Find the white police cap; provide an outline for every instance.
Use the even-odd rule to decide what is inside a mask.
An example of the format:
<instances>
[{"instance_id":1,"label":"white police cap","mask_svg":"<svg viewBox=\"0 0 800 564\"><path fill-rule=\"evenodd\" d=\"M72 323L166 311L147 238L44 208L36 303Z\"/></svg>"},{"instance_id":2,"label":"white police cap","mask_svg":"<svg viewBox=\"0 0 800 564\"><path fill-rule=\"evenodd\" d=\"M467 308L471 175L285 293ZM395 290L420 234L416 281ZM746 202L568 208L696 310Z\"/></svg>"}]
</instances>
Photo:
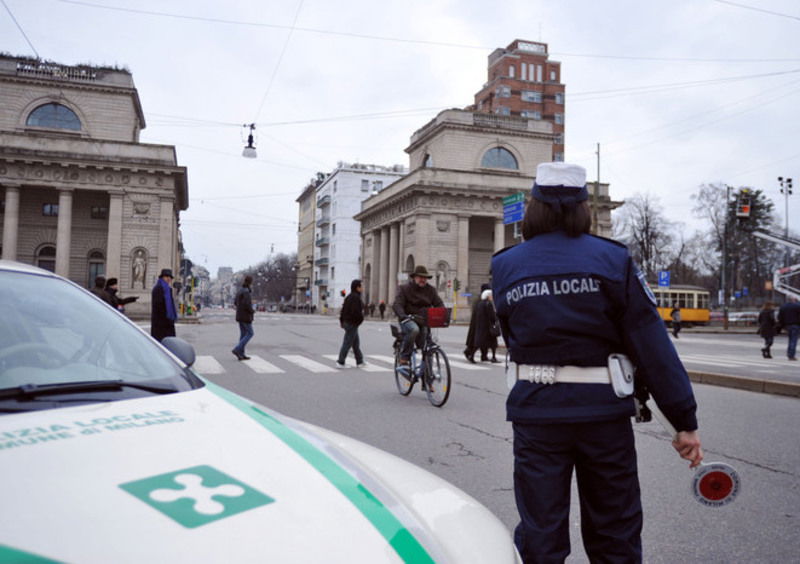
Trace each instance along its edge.
<instances>
[{"instance_id":1,"label":"white police cap","mask_svg":"<svg viewBox=\"0 0 800 564\"><path fill-rule=\"evenodd\" d=\"M586 169L578 165L562 162L548 162L537 165L536 182L539 186L559 186L581 188L585 186L586 182Z\"/></svg>"}]
</instances>

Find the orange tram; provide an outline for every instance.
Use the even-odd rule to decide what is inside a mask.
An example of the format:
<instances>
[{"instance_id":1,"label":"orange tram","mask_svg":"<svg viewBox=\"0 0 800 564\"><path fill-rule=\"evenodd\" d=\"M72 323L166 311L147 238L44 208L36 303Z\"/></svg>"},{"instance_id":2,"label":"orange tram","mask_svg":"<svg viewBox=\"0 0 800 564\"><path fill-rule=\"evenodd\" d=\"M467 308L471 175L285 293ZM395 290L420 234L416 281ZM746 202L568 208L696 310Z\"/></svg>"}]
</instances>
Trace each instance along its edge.
<instances>
[{"instance_id":1,"label":"orange tram","mask_svg":"<svg viewBox=\"0 0 800 564\"><path fill-rule=\"evenodd\" d=\"M664 322L671 322L670 313L676 303L680 309L683 326L698 325L707 325L710 320L710 292L702 287L689 285L672 285L667 288L651 284L650 286L656 299L657 308Z\"/></svg>"}]
</instances>

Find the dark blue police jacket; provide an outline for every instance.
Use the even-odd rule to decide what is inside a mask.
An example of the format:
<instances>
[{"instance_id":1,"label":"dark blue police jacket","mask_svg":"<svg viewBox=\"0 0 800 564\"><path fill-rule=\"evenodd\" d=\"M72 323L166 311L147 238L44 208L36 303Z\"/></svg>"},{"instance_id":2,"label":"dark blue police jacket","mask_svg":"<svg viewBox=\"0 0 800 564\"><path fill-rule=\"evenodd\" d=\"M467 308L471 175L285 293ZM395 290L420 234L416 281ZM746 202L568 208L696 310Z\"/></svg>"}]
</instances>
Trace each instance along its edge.
<instances>
[{"instance_id":1,"label":"dark blue police jacket","mask_svg":"<svg viewBox=\"0 0 800 564\"><path fill-rule=\"evenodd\" d=\"M697 429L696 406L690 382L655 307L655 299L624 245L604 238L587 235L569 237L562 230L536 236L525 242L496 253L492 260L493 296L504 339L509 349L511 361L522 364L605 366L610 353L626 353L637 367L636 378L642 379L664 414L679 431ZM537 384L522 380L515 385L507 399L507 419L514 422L551 423L599 421L634 415L633 398L618 398L609 384Z\"/></svg>"}]
</instances>

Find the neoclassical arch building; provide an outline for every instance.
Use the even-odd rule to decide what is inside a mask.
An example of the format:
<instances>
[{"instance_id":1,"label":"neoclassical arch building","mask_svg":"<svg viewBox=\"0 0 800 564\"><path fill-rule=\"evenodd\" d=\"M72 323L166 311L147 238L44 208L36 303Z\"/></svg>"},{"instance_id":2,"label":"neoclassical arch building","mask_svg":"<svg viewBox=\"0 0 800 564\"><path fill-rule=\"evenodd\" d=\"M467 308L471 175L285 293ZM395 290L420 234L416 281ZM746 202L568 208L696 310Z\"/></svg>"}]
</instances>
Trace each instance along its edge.
<instances>
[{"instance_id":1,"label":"neoclassical arch building","mask_svg":"<svg viewBox=\"0 0 800 564\"><path fill-rule=\"evenodd\" d=\"M410 173L363 202L361 212L354 217L361 222L362 248L362 270L367 300L377 303L382 299L391 304L398 284L405 282L415 265L424 265L434 277L431 281L438 289L446 303L458 306L458 319L469 318L469 303L478 297L481 284L489 281L491 255L496 251L515 242L513 226L503 224L503 197L519 192L529 194L538 164L550 161L556 139L551 123L523 118L460 110L445 110L413 134L409 147ZM620 203L610 201L607 185L600 184L598 192L598 233L606 236L611 233L611 210Z\"/></svg>"},{"instance_id":2,"label":"neoclassical arch building","mask_svg":"<svg viewBox=\"0 0 800 564\"><path fill-rule=\"evenodd\" d=\"M139 133L146 123L131 74L124 70L85 66L73 67L16 57L0 56L0 223L2 258L41 266L89 287L97 274L118 278L122 294L143 296L129 310L149 311L150 290L161 267L176 270L179 263L179 212L189 206L186 168L177 165L174 147L139 143Z\"/></svg>"}]
</instances>

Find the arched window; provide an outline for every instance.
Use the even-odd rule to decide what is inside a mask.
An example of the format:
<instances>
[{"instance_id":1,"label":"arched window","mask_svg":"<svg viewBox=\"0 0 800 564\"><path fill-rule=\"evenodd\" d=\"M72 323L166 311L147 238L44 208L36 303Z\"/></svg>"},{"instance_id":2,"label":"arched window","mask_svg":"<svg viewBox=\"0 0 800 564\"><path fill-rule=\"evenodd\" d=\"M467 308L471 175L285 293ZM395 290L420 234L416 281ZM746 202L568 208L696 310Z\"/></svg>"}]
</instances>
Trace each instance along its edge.
<instances>
[{"instance_id":1,"label":"arched window","mask_svg":"<svg viewBox=\"0 0 800 564\"><path fill-rule=\"evenodd\" d=\"M93 251L88 255L89 278L88 280L90 285L93 285L96 277L105 275L105 261L103 253L99 251Z\"/></svg>"},{"instance_id":2,"label":"arched window","mask_svg":"<svg viewBox=\"0 0 800 564\"><path fill-rule=\"evenodd\" d=\"M31 112L27 118L26 125L30 126L41 127L56 129L65 129L77 131L81 131L81 123L78 117L72 110L65 106L57 103L48 103L37 107Z\"/></svg>"},{"instance_id":3,"label":"arched window","mask_svg":"<svg viewBox=\"0 0 800 564\"><path fill-rule=\"evenodd\" d=\"M484 155L481 162L481 167L492 168L500 168L518 170L518 164L516 159L512 153L503 147L495 147L488 150Z\"/></svg>"},{"instance_id":4,"label":"arched window","mask_svg":"<svg viewBox=\"0 0 800 564\"><path fill-rule=\"evenodd\" d=\"M51 272L55 272L55 264L56 250L55 246L49 245L45 245L40 247L36 254L36 264L38 267Z\"/></svg>"},{"instance_id":5,"label":"arched window","mask_svg":"<svg viewBox=\"0 0 800 564\"><path fill-rule=\"evenodd\" d=\"M405 262L405 272L410 275L410 273L414 271L415 265L415 261L413 255L408 255L408 256Z\"/></svg>"}]
</instances>

